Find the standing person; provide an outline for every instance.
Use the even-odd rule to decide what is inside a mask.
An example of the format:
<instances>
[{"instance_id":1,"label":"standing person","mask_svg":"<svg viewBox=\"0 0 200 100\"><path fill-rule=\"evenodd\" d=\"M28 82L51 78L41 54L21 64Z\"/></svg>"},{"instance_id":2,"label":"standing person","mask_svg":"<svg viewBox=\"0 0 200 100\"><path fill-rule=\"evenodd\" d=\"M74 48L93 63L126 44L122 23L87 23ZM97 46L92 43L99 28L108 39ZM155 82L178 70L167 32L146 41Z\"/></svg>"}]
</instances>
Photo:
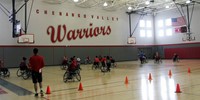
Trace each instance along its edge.
<instances>
[{"instance_id":1,"label":"standing person","mask_svg":"<svg viewBox=\"0 0 200 100\"><path fill-rule=\"evenodd\" d=\"M30 57L29 61L29 65L32 71L32 80L34 84L35 94L36 98L38 95L38 91L37 93L38 89L37 83L39 83L40 91L41 96L44 96L42 88L42 69L44 66L44 60L42 56L38 55L38 50L39 49L35 48L33 50L34 55L31 57Z\"/></svg>"}]
</instances>

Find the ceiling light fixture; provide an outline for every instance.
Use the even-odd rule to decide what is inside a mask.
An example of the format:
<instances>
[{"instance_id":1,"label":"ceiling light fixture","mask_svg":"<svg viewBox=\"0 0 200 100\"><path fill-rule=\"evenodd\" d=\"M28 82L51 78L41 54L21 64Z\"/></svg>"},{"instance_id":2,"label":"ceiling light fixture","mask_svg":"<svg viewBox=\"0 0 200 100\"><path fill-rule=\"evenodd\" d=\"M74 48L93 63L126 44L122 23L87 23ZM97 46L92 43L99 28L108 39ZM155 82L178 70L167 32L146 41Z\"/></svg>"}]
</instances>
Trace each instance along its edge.
<instances>
[{"instance_id":1,"label":"ceiling light fixture","mask_svg":"<svg viewBox=\"0 0 200 100\"><path fill-rule=\"evenodd\" d=\"M129 5L128 10L132 10L132 7L130 6Z\"/></svg>"},{"instance_id":2,"label":"ceiling light fixture","mask_svg":"<svg viewBox=\"0 0 200 100\"><path fill-rule=\"evenodd\" d=\"M187 4L191 3L191 0L187 0L186 2Z\"/></svg>"},{"instance_id":3,"label":"ceiling light fixture","mask_svg":"<svg viewBox=\"0 0 200 100\"><path fill-rule=\"evenodd\" d=\"M150 4L150 1L146 1L145 4L148 5Z\"/></svg>"},{"instance_id":4,"label":"ceiling light fixture","mask_svg":"<svg viewBox=\"0 0 200 100\"><path fill-rule=\"evenodd\" d=\"M102 5L104 6L108 6L107 2L106 2Z\"/></svg>"},{"instance_id":5,"label":"ceiling light fixture","mask_svg":"<svg viewBox=\"0 0 200 100\"><path fill-rule=\"evenodd\" d=\"M78 2L80 0L73 0L74 2Z\"/></svg>"}]
</instances>

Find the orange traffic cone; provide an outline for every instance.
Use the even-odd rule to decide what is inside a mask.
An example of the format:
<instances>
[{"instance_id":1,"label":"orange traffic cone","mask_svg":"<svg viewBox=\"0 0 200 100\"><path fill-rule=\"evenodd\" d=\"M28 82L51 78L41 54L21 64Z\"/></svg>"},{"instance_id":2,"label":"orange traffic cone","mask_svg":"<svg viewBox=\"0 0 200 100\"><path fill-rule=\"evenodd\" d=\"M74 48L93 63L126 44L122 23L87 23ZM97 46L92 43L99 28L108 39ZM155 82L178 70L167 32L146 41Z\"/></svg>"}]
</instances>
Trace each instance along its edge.
<instances>
[{"instance_id":1,"label":"orange traffic cone","mask_svg":"<svg viewBox=\"0 0 200 100\"><path fill-rule=\"evenodd\" d=\"M191 73L191 71L189 67L188 69L188 73Z\"/></svg>"},{"instance_id":2,"label":"orange traffic cone","mask_svg":"<svg viewBox=\"0 0 200 100\"><path fill-rule=\"evenodd\" d=\"M181 85L177 84L175 93L181 93L180 86Z\"/></svg>"},{"instance_id":3,"label":"orange traffic cone","mask_svg":"<svg viewBox=\"0 0 200 100\"><path fill-rule=\"evenodd\" d=\"M49 85L48 87L47 85L46 94L51 94L50 89Z\"/></svg>"},{"instance_id":4,"label":"orange traffic cone","mask_svg":"<svg viewBox=\"0 0 200 100\"><path fill-rule=\"evenodd\" d=\"M125 80L125 84L126 84L130 83L128 81L128 77L126 76Z\"/></svg>"},{"instance_id":5,"label":"orange traffic cone","mask_svg":"<svg viewBox=\"0 0 200 100\"><path fill-rule=\"evenodd\" d=\"M149 80L152 80L152 77L150 72L149 75Z\"/></svg>"},{"instance_id":6,"label":"orange traffic cone","mask_svg":"<svg viewBox=\"0 0 200 100\"><path fill-rule=\"evenodd\" d=\"M82 83L81 84L80 82L78 91L82 91L83 90Z\"/></svg>"},{"instance_id":7,"label":"orange traffic cone","mask_svg":"<svg viewBox=\"0 0 200 100\"><path fill-rule=\"evenodd\" d=\"M169 70L169 74L167 74L171 77L172 76L172 72L173 71Z\"/></svg>"}]
</instances>

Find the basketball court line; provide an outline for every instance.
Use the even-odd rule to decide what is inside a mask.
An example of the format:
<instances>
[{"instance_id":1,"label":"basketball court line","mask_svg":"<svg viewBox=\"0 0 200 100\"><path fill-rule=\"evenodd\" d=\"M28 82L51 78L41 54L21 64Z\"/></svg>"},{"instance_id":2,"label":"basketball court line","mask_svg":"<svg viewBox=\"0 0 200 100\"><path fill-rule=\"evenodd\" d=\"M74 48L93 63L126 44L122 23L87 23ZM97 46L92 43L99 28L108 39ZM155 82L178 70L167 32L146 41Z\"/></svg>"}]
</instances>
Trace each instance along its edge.
<instances>
[{"instance_id":1,"label":"basketball court line","mask_svg":"<svg viewBox=\"0 0 200 100\"><path fill-rule=\"evenodd\" d=\"M17 95L20 96L30 95L33 94L32 92L26 89L16 85L12 83L7 81L0 78L0 85L11 91Z\"/></svg>"}]
</instances>

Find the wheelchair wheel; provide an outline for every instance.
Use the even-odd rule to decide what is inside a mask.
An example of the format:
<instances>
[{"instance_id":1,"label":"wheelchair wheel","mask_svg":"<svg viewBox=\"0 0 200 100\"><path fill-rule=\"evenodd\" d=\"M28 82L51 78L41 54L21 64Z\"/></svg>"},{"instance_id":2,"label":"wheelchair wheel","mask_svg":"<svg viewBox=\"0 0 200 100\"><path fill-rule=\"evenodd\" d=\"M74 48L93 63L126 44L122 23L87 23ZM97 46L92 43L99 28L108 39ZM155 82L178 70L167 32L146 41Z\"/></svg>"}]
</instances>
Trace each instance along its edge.
<instances>
[{"instance_id":1,"label":"wheelchair wheel","mask_svg":"<svg viewBox=\"0 0 200 100\"><path fill-rule=\"evenodd\" d=\"M76 73L76 79L79 81L81 81L81 78L80 73Z\"/></svg>"},{"instance_id":2,"label":"wheelchair wheel","mask_svg":"<svg viewBox=\"0 0 200 100\"><path fill-rule=\"evenodd\" d=\"M5 77L9 77L10 76L10 72L9 69L6 73L5 72L3 76Z\"/></svg>"},{"instance_id":3,"label":"wheelchair wheel","mask_svg":"<svg viewBox=\"0 0 200 100\"><path fill-rule=\"evenodd\" d=\"M60 66L61 70L65 70L67 67L67 65L62 65Z\"/></svg>"},{"instance_id":4,"label":"wheelchair wheel","mask_svg":"<svg viewBox=\"0 0 200 100\"><path fill-rule=\"evenodd\" d=\"M115 68L117 67L117 63L116 62L112 64L112 67Z\"/></svg>"},{"instance_id":5,"label":"wheelchair wheel","mask_svg":"<svg viewBox=\"0 0 200 100\"><path fill-rule=\"evenodd\" d=\"M101 68L101 72L106 72L107 71L107 67L103 67L103 65Z\"/></svg>"},{"instance_id":6,"label":"wheelchair wheel","mask_svg":"<svg viewBox=\"0 0 200 100\"><path fill-rule=\"evenodd\" d=\"M66 82L68 81L68 77L69 73L66 71L63 76L63 81Z\"/></svg>"},{"instance_id":7,"label":"wheelchair wheel","mask_svg":"<svg viewBox=\"0 0 200 100\"><path fill-rule=\"evenodd\" d=\"M29 71L25 71L22 75L23 79L26 80L31 76L31 72Z\"/></svg>"},{"instance_id":8,"label":"wheelchair wheel","mask_svg":"<svg viewBox=\"0 0 200 100\"><path fill-rule=\"evenodd\" d=\"M22 76L23 71L19 69L18 69L16 74L18 77Z\"/></svg>"}]
</instances>

